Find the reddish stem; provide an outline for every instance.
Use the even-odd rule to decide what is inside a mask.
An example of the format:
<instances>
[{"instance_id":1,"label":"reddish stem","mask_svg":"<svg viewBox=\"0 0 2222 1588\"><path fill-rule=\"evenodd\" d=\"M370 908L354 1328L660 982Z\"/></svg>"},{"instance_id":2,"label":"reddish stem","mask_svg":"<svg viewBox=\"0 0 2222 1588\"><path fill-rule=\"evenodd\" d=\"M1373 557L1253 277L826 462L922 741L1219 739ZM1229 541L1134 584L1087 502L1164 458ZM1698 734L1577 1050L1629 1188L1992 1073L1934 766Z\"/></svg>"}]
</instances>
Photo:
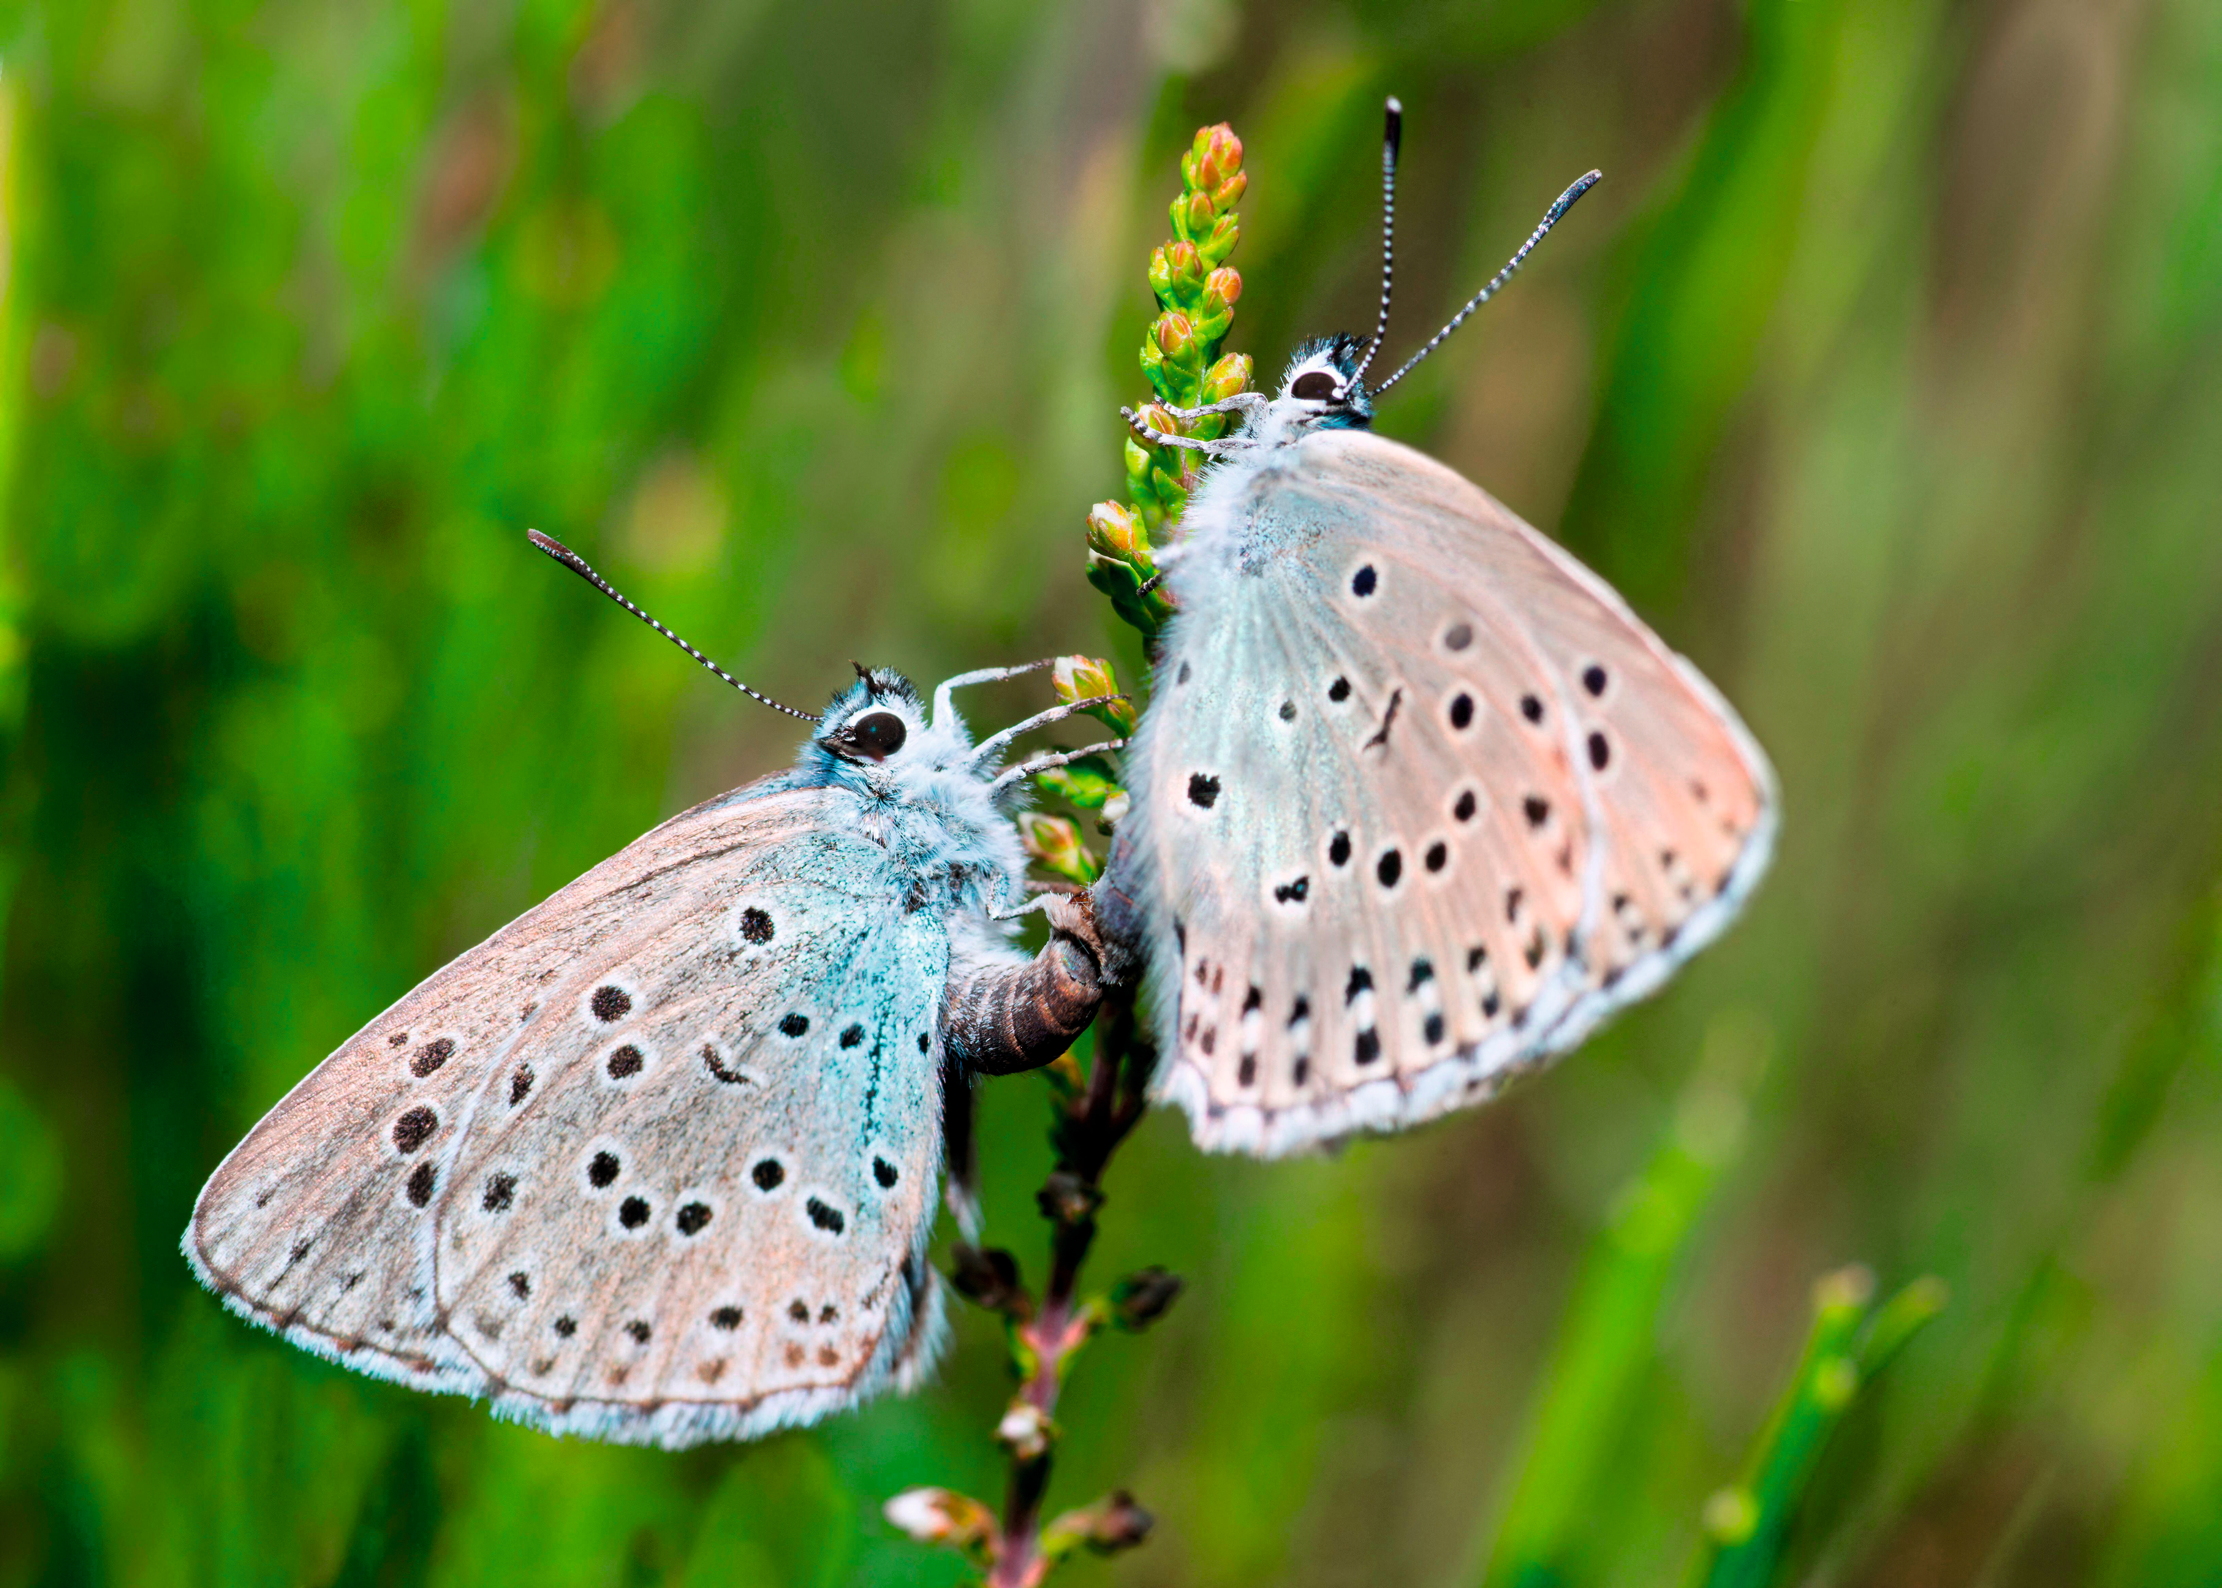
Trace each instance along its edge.
<instances>
[{"instance_id":1,"label":"reddish stem","mask_svg":"<svg viewBox=\"0 0 2222 1588\"><path fill-rule=\"evenodd\" d=\"M1092 1332L1092 1320L1074 1300L1080 1273L1096 1232L1094 1213L1101 1176L1118 1144L1130 1133L1146 1107L1143 1092L1154 1055L1135 1035L1131 997L1115 992L1103 1001L1096 1023L1095 1057L1085 1092L1066 1106L1066 1119L1057 1137L1058 1161L1041 1200L1053 1224L1050 1279L1034 1317L1017 1328L1018 1339L1032 1357L1033 1369L1020 1386L1019 1397L1048 1420L1053 1416L1067 1361ZM1053 1466L1053 1442L1032 1457L1013 1453L1001 1534L987 1581L988 1588L1037 1588L1049 1564L1040 1551L1041 1507ZM1059 1175L1078 1182L1079 1195L1062 1195Z\"/></svg>"}]
</instances>

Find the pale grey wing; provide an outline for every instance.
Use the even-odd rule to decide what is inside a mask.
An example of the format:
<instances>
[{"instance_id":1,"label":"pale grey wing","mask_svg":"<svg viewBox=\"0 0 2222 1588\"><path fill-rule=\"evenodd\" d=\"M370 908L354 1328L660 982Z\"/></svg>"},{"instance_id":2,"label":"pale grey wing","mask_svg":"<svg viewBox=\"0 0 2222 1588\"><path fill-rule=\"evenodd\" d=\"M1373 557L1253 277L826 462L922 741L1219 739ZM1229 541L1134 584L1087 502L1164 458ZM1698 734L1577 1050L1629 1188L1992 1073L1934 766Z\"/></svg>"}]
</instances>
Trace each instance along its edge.
<instances>
[{"instance_id":1,"label":"pale grey wing","mask_svg":"<svg viewBox=\"0 0 2222 1588\"><path fill-rule=\"evenodd\" d=\"M1401 1127L1489 1094L1513 1071L1578 1040L1606 1011L1652 987L1726 922L1763 868L1774 808L1766 765L1726 706L1599 582L1446 468L1372 435L1337 431L1302 441L1238 496L1214 496L1173 583L1181 602L1138 753L1141 821L1118 862L1154 924L1160 993L1161 1091L1188 1106L1200 1144L1272 1154L1358 1129ZM1352 838L1347 866L1304 864L1343 830ZM1240 770L1199 808L1190 780Z\"/></svg>"},{"instance_id":2,"label":"pale grey wing","mask_svg":"<svg viewBox=\"0 0 2222 1588\"><path fill-rule=\"evenodd\" d=\"M939 1303L924 1256L939 1162L938 1046L931 1027L948 964L946 931L928 913L906 914L885 853L861 835L853 798L811 788L731 797L674 817L412 991L315 1070L230 1155L202 1192L185 1244L198 1274L237 1311L332 1359L415 1386L490 1396L500 1412L558 1431L674 1446L805 1422L918 1370L938 1339Z\"/></svg>"},{"instance_id":3,"label":"pale grey wing","mask_svg":"<svg viewBox=\"0 0 2222 1588\"><path fill-rule=\"evenodd\" d=\"M1570 706L1564 727L1596 818L1596 925L1583 941L1592 984L1547 1034L1549 1049L1570 1047L1613 1010L1656 989L1676 968L1725 929L1756 887L1771 857L1779 806L1772 769L1744 724L1705 678L1661 641L1601 579L1455 471L1405 446L1359 431L1310 437L1303 445L1303 476L1331 498L1375 503L1377 527L1368 543L1403 573L1409 606L1392 617L1409 650L1423 645L1456 661L1447 639L1470 626L1478 635L1494 620L1509 623L1545 662L1554 692Z\"/></svg>"},{"instance_id":4,"label":"pale grey wing","mask_svg":"<svg viewBox=\"0 0 2222 1588\"><path fill-rule=\"evenodd\" d=\"M1359 1130L1403 1125L1478 1095L1571 1008L1587 973L1567 952L1581 938L1589 818L1563 733L1522 713L1542 664L1514 627L1476 628L1460 670L1383 637L1378 607L1351 597L1346 549L1364 539L1363 509L1274 474L1197 539L1174 577L1180 605L1133 757L1137 808L1119 848L1112 882L1141 898L1152 931L1153 1005L1160 1027L1159 1093L1187 1106L1200 1145L1272 1155Z\"/></svg>"}]
</instances>

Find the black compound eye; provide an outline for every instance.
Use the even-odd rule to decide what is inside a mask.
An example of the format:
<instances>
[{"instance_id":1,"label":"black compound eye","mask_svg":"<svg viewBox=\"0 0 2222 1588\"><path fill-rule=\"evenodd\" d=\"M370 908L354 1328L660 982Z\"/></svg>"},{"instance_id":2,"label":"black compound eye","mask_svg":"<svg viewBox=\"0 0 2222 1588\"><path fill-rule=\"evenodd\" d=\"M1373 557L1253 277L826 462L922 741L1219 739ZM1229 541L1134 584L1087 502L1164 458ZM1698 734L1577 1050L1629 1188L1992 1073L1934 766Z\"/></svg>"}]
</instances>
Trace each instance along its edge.
<instances>
[{"instance_id":1,"label":"black compound eye","mask_svg":"<svg viewBox=\"0 0 2222 1588\"><path fill-rule=\"evenodd\" d=\"M879 711L865 715L851 724L845 732L845 738L852 747L877 761L900 750L907 739L907 726L901 717L891 712Z\"/></svg>"},{"instance_id":2,"label":"black compound eye","mask_svg":"<svg viewBox=\"0 0 2222 1588\"><path fill-rule=\"evenodd\" d=\"M1331 401L1338 397L1341 385L1334 376L1323 370L1312 370L1300 375L1291 385L1290 392L1293 397L1306 400Z\"/></svg>"}]
</instances>

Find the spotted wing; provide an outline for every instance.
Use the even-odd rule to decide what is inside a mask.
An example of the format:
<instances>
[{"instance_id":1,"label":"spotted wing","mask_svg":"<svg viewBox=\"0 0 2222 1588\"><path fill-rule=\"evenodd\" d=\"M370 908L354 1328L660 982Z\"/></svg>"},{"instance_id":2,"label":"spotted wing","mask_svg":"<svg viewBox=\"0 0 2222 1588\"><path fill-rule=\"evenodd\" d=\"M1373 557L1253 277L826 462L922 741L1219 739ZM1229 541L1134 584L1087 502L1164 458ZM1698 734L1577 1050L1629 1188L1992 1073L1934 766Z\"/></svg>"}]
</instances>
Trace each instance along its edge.
<instances>
[{"instance_id":1,"label":"spotted wing","mask_svg":"<svg viewBox=\"0 0 2222 1588\"><path fill-rule=\"evenodd\" d=\"M1180 606L1136 753L1143 816L1115 861L1114 879L1143 901L1151 926L1164 1059L1159 1090L1187 1106L1202 1145L1274 1154L1363 1129L1397 1128L1492 1094L1510 1073L1575 1043L1611 1010L1653 989L1732 918L1764 869L1775 819L1771 771L1730 708L1590 573L1456 473L1395 442L1348 430L1314 435L1207 506L1173 581Z\"/></svg>"},{"instance_id":2,"label":"spotted wing","mask_svg":"<svg viewBox=\"0 0 2222 1588\"><path fill-rule=\"evenodd\" d=\"M203 1189L184 1246L198 1274L236 1311L335 1361L419 1387L488 1396L500 1413L557 1432L673 1447L811 1421L891 1382L907 1387L938 1348L939 1302L924 1255L940 1162L938 1043L932 1028L949 961L946 930L930 912L907 913L886 853L862 834L852 796L815 788L732 795L670 820L430 978L322 1063L260 1122Z\"/></svg>"}]
</instances>

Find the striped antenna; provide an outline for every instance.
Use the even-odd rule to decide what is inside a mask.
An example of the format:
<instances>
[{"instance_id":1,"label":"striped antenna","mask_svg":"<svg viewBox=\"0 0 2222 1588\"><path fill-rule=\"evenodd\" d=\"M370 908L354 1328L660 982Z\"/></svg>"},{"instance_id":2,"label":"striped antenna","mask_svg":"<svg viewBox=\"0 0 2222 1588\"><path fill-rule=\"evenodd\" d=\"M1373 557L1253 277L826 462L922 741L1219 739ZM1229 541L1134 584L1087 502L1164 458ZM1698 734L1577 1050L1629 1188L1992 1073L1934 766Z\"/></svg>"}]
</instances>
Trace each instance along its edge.
<instances>
[{"instance_id":1,"label":"striped antenna","mask_svg":"<svg viewBox=\"0 0 2222 1588\"><path fill-rule=\"evenodd\" d=\"M1576 181L1554 202L1540 223L1502 269L1424 346L1371 393L1376 397L1390 388L1433 351L1472 314L1498 292L1523 263L1529 254L1575 202L1601 179L1601 172L1593 170Z\"/></svg>"},{"instance_id":2,"label":"striped antenna","mask_svg":"<svg viewBox=\"0 0 2222 1588\"><path fill-rule=\"evenodd\" d=\"M689 643L645 612L612 586L578 555L558 541L536 530L528 530L528 537L534 546L584 579L603 594L678 647L719 679L745 695L775 710L814 724L822 719L771 699L737 680Z\"/></svg>"},{"instance_id":3,"label":"striped antenna","mask_svg":"<svg viewBox=\"0 0 2222 1588\"><path fill-rule=\"evenodd\" d=\"M1380 303L1376 330L1363 358L1352 376L1352 386L1356 387L1382 346L1389 323L1393 277L1393 241L1395 218L1395 181L1401 141L1401 103L1391 96L1386 102L1383 156L1383 262Z\"/></svg>"}]
</instances>

